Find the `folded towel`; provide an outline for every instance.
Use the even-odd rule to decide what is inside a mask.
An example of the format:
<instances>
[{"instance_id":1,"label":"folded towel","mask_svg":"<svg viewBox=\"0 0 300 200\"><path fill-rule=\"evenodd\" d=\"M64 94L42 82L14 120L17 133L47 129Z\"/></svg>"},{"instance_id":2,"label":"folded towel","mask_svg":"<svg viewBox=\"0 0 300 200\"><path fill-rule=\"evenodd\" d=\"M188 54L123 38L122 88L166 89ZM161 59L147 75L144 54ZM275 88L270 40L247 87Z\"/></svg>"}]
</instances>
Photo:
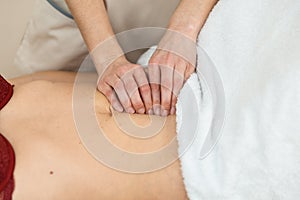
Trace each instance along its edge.
<instances>
[{"instance_id":1,"label":"folded towel","mask_svg":"<svg viewBox=\"0 0 300 200\"><path fill-rule=\"evenodd\" d=\"M177 120L179 151L181 157L182 171L186 188L189 198L197 200L202 199L297 199L300 195L300 100L300 61L299 57L300 47L300 1L294 0L254 0L250 1L232 0L219 1L211 13L199 36L198 43L208 55L214 64L223 84L225 97L224 106L226 113L226 119L218 142L207 155L201 154L205 140L213 121L214 116L218 110L214 109L213 95L209 94L212 88L199 77L199 86L201 90L198 131L196 135L178 128L184 126L185 119L180 115L190 102L186 96L197 81L198 76L192 75L185 85L180 94L177 109ZM186 150L186 142L193 134L193 143ZM197 69L201 72L201 63L199 59ZM199 88L193 90L195 94L199 93Z\"/></svg>"},{"instance_id":2,"label":"folded towel","mask_svg":"<svg viewBox=\"0 0 300 200\"><path fill-rule=\"evenodd\" d=\"M221 1L216 5L199 36L199 44L207 53L214 63L223 81L226 103L226 119L221 138L211 153L204 159L198 159L199 154L195 151L197 142L181 157L182 167L187 191L191 199L297 199L300 195L298 188L300 188L300 128L298 124L300 119L300 87L299 83L300 71L300 61L299 57L300 47L300 2L295 0L268 0L264 1L256 0L250 1L231 0L227 1ZM181 142L179 137L179 146Z\"/></svg>"}]
</instances>

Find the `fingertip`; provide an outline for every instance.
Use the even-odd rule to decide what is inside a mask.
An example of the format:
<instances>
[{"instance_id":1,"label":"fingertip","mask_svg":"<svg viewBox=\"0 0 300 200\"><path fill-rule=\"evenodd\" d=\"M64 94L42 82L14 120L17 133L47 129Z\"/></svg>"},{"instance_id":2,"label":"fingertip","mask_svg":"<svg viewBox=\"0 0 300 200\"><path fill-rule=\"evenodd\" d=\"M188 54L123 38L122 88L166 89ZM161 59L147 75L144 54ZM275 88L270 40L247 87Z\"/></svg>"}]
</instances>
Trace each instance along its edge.
<instances>
[{"instance_id":1,"label":"fingertip","mask_svg":"<svg viewBox=\"0 0 300 200\"><path fill-rule=\"evenodd\" d=\"M175 115L176 113L176 108L173 106L170 111L171 116L172 115Z\"/></svg>"},{"instance_id":2,"label":"fingertip","mask_svg":"<svg viewBox=\"0 0 300 200\"><path fill-rule=\"evenodd\" d=\"M158 106L154 106L154 114L159 116L161 113L160 106L156 105Z\"/></svg>"},{"instance_id":3,"label":"fingertip","mask_svg":"<svg viewBox=\"0 0 300 200\"><path fill-rule=\"evenodd\" d=\"M147 113L147 114L151 115L155 114L154 113L153 109L149 109Z\"/></svg>"},{"instance_id":4,"label":"fingertip","mask_svg":"<svg viewBox=\"0 0 300 200\"><path fill-rule=\"evenodd\" d=\"M125 111L124 110L123 107L119 104L114 104L113 107L116 111L121 112Z\"/></svg>"},{"instance_id":5,"label":"fingertip","mask_svg":"<svg viewBox=\"0 0 300 200\"><path fill-rule=\"evenodd\" d=\"M110 102L113 109L119 112L123 112L124 110L117 97L116 93L114 91L110 90L111 91L107 93L107 97L109 101Z\"/></svg>"},{"instance_id":6,"label":"fingertip","mask_svg":"<svg viewBox=\"0 0 300 200\"><path fill-rule=\"evenodd\" d=\"M135 110L131 107L130 107L125 111L130 114L134 114L135 112Z\"/></svg>"},{"instance_id":7,"label":"fingertip","mask_svg":"<svg viewBox=\"0 0 300 200\"><path fill-rule=\"evenodd\" d=\"M164 110L161 111L161 116L165 117L168 116L169 112L169 111L164 109Z\"/></svg>"},{"instance_id":8,"label":"fingertip","mask_svg":"<svg viewBox=\"0 0 300 200\"><path fill-rule=\"evenodd\" d=\"M137 111L139 114L144 114L145 112L145 108L142 108Z\"/></svg>"}]
</instances>

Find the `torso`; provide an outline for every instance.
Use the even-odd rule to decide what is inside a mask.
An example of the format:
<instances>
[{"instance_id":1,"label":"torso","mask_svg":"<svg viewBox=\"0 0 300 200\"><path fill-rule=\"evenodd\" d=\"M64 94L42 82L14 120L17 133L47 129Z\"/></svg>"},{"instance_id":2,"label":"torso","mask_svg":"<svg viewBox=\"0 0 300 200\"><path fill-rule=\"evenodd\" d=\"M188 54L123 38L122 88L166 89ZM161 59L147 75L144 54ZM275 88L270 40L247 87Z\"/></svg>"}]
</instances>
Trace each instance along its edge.
<instances>
[{"instance_id":1,"label":"torso","mask_svg":"<svg viewBox=\"0 0 300 200\"><path fill-rule=\"evenodd\" d=\"M107 167L95 160L86 150L76 132L72 110L72 95L74 74L65 73L48 73L47 77L64 77L72 82L37 80L21 84L24 80L15 80L14 96L1 112L0 117L0 130L11 143L15 151L16 158L14 199L41 199L45 200L50 199L87 199L91 200L95 199L186 199L178 161L160 171L140 175L123 173ZM115 125L109 111L109 106L104 96L98 94L96 109L100 112L96 114L103 127L112 130L107 134L120 145L133 151L140 149L146 151L167 143L175 134L175 117L169 117L162 133L168 133L171 137L161 136L156 137L147 145L136 142L130 142L128 137L122 136L122 132ZM145 116L138 118L145 121Z\"/></svg>"}]
</instances>

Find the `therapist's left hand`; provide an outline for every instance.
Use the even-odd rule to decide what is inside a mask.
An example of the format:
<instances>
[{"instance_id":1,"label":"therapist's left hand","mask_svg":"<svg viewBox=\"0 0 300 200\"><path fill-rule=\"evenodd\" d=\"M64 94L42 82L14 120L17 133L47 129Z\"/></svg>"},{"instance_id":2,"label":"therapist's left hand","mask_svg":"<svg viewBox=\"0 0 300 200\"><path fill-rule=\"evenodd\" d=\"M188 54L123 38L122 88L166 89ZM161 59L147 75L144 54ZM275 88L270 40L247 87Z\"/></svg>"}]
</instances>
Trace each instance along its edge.
<instances>
[{"instance_id":1,"label":"therapist's left hand","mask_svg":"<svg viewBox=\"0 0 300 200\"><path fill-rule=\"evenodd\" d=\"M175 107L176 105L178 95L184 83L195 70L196 54L196 47L195 42L177 32L167 32L161 41L157 49L151 58L149 62L149 80L151 88L152 94L153 110L156 115L166 116L170 114L173 115L176 111Z\"/></svg>"}]
</instances>

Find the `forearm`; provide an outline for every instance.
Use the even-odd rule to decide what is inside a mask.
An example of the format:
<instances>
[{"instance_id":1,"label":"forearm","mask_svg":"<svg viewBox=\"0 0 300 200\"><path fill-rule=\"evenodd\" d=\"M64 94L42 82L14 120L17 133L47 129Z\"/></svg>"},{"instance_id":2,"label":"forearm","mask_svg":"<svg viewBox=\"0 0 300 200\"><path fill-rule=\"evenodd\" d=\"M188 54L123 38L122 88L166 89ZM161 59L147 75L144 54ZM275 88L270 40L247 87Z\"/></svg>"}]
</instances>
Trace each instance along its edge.
<instances>
[{"instance_id":1,"label":"forearm","mask_svg":"<svg viewBox=\"0 0 300 200\"><path fill-rule=\"evenodd\" d=\"M108 66L108 65L117 59L122 61L126 60L122 50L114 36L115 35L111 26L107 12L105 7L104 0L66 0L66 1L77 24L88 48L92 56L98 72L100 75Z\"/></svg>"},{"instance_id":2,"label":"forearm","mask_svg":"<svg viewBox=\"0 0 300 200\"><path fill-rule=\"evenodd\" d=\"M181 0L181 2L172 16L170 21L169 24L169 29L177 31L192 39L196 41L198 34L199 33L207 18L214 5L215 5L218 0Z\"/></svg>"},{"instance_id":3,"label":"forearm","mask_svg":"<svg viewBox=\"0 0 300 200\"><path fill-rule=\"evenodd\" d=\"M110 24L103 0L80 0L76 1L72 0L66 0L67 3L75 20L90 51L94 49L99 43L110 37L114 35L112 28Z\"/></svg>"}]
</instances>

